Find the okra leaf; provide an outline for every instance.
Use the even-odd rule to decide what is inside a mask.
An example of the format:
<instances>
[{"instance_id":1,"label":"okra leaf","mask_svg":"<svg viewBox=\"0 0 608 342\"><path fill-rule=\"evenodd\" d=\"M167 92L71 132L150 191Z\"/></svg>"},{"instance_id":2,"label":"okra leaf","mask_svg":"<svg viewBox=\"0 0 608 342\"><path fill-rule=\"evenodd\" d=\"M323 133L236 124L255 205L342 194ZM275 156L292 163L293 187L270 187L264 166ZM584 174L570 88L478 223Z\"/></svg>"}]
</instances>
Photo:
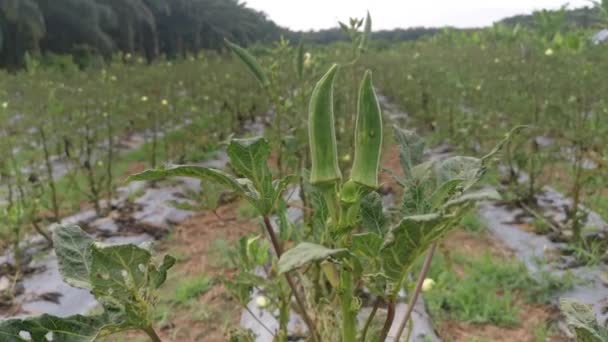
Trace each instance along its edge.
<instances>
[{"instance_id":1,"label":"okra leaf","mask_svg":"<svg viewBox=\"0 0 608 342\"><path fill-rule=\"evenodd\" d=\"M289 175L281 179L273 181L273 190L274 194L273 199L273 208L281 198L282 195L288 187L298 181L298 176L296 175Z\"/></svg>"},{"instance_id":2,"label":"okra leaf","mask_svg":"<svg viewBox=\"0 0 608 342\"><path fill-rule=\"evenodd\" d=\"M220 170L194 165L178 165L167 168L159 168L145 171L132 175L127 178L127 182L138 181L152 181L161 180L170 177L191 177L214 182L227 187L232 190L240 194L244 194L245 190L237 180L232 176Z\"/></svg>"},{"instance_id":3,"label":"okra leaf","mask_svg":"<svg viewBox=\"0 0 608 342\"><path fill-rule=\"evenodd\" d=\"M387 219L383 212L382 200L379 194L375 192L371 192L363 197L360 205L361 221L363 226L366 230L377 234L383 237L387 230Z\"/></svg>"},{"instance_id":4,"label":"okra leaf","mask_svg":"<svg viewBox=\"0 0 608 342\"><path fill-rule=\"evenodd\" d=\"M462 183L463 190L468 188L479 180L479 172L482 166L481 159L463 156L454 156L435 163L435 172L438 186L440 186L444 183L459 179Z\"/></svg>"},{"instance_id":5,"label":"okra leaf","mask_svg":"<svg viewBox=\"0 0 608 342\"><path fill-rule=\"evenodd\" d=\"M53 233L53 242L59 265L59 270L65 282L72 286L90 290L92 287L90 280L90 271L92 258L91 255L91 246L94 242L93 238L76 225L64 225L56 227Z\"/></svg>"},{"instance_id":6,"label":"okra leaf","mask_svg":"<svg viewBox=\"0 0 608 342\"><path fill-rule=\"evenodd\" d=\"M174 263L174 259L170 257L165 259L158 269L152 262L150 251L131 244L105 247L99 247L92 244L91 282L93 287L92 292L107 311L117 313L121 317L120 324L124 327L144 327L150 325L152 307L155 297L154 291L166 280L166 272Z\"/></svg>"},{"instance_id":7,"label":"okra leaf","mask_svg":"<svg viewBox=\"0 0 608 342\"><path fill-rule=\"evenodd\" d=\"M501 198L500 194L496 190L492 188L485 188L483 189L469 192L448 201L444 204L444 208L449 209L453 208L457 206L465 205L476 202L487 200L500 200Z\"/></svg>"},{"instance_id":8,"label":"okra leaf","mask_svg":"<svg viewBox=\"0 0 608 342\"><path fill-rule=\"evenodd\" d=\"M399 144L400 158L401 165L406 177L410 177L410 172L412 168L422 162L423 155L425 144L421 137L417 135L414 131L407 130L394 126L394 134L398 144Z\"/></svg>"},{"instance_id":9,"label":"okra leaf","mask_svg":"<svg viewBox=\"0 0 608 342\"><path fill-rule=\"evenodd\" d=\"M352 243L351 250L355 255L362 256L369 258L375 258L379 257L379 253L382 247L384 242L381 236L375 233L371 232L365 233L352 235Z\"/></svg>"},{"instance_id":10,"label":"okra leaf","mask_svg":"<svg viewBox=\"0 0 608 342\"><path fill-rule=\"evenodd\" d=\"M225 39L227 45L239 58L248 68L253 74L263 87L268 87L270 83L265 73L254 57L245 49Z\"/></svg>"},{"instance_id":11,"label":"okra leaf","mask_svg":"<svg viewBox=\"0 0 608 342\"><path fill-rule=\"evenodd\" d=\"M260 198L256 206L264 214L269 213L272 209L274 202L275 191L274 191L271 172L267 165L267 161L270 154L270 148L267 140L261 137L246 139L233 139L228 146L227 151L231 165L235 172L251 181Z\"/></svg>"},{"instance_id":12,"label":"okra leaf","mask_svg":"<svg viewBox=\"0 0 608 342\"><path fill-rule=\"evenodd\" d=\"M168 270L175 265L176 258L170 255L165 255L162 263L158 268L154 265L150 265L150 270L151 286L154 289L158 289L166 281L167 275Z\"/></svg>"},{"instance_id":13,"label":"okra leaf","mask_svg":"<svg viewBox=\"0 0 608 342\"><path fill-rule=\"evenodd\" d=\"M436 213L431 214L410 216L403 218L396 226L392 227L384 242L381 250L381 254L384 274L392 281L397 292L400 288L404 278L410 268L419 256L423 254L433 242L437 240L451 228L454 221L454 217L445 217Z\"/></svg>"},{"instance_id":14,"label":"okra leaf","mask_svg":"<svg viewBox=\"0 0 608 342\"><path fill-rule=\"evenodd\" d=\"M338 258L349 254L347 249L332 249L316 244L305 242L303 242L283 254L279 260L278 265L279 273L286 273L313 262L322 261L330 257L334 257Z\"/></svg>"},{"instance_id":15,"label":"okra leaf","mask_svg":"<svg viewBox=\"0 0 608 342\"><path fill-rule=\"evenodd\" d=\"M566 322L569 328L573 328L576 334L576 340L584 342L603 342L608 340L608 329L600 326L597 321L591 305L586 305L567 299L562 299L560 302L560 308L566 317Z\"/></svg>"},{"instance_id":16,"label":"okra leaf","mask_svg":"<svg viewBox=\"0 0 608 342\"><path fill-rule=\"evenodd\" d=\"M45 341L70 342L77 342L94 341L101 333L104 327L108 323L106 315L88 316L79 315L61 318L45 314L38 317L23 319L11 319L0 322L0 340L4 342Z\"/></svg>"}]
</instances>

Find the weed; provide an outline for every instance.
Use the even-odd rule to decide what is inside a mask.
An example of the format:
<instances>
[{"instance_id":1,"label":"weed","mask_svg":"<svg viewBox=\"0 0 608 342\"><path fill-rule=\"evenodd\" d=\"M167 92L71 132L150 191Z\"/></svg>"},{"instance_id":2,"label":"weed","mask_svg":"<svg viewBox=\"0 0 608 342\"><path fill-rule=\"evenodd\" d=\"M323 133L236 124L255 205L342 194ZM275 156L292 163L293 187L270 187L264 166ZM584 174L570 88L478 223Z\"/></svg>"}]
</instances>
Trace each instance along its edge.
<instances>
[{"instance_id":1,"label":"weed","mask_svg":"<svg viewBox=\"0 0 608 342\"><path fill-rule=\"evenodd\" d=\"M212 278L205 275L198 275L193 277L192 277L179 281L174 291L172 301L180 305L184 305L211 289L214 283Z\"/></svg>"}]
</instances>

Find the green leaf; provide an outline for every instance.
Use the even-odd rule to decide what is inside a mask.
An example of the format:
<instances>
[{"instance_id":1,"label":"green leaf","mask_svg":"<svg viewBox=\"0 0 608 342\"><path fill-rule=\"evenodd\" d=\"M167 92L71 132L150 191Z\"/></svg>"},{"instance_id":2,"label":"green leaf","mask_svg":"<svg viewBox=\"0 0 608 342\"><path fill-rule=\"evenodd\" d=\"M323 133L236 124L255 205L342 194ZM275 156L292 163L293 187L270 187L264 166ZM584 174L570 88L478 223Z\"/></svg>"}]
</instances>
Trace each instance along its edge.
<instances>
[{"instance_id":1,"label":"green leaf","mask_svg":"<svg viewBox=\"0 0 608 342\"><path fill-rule=\"evenodd\" d=\"M285 252L281 257L278 263L279 274L289 272L310 263L315 262L322 261L330 257L340 257L348 254L348 249L330 249L321 245L305 242L304 242Z\"/></svg>"},{"instance_id":2,"label":"green leaf","mask_svg":"<svg viewBox=\"0 0 608 342\"><path fill-rule=\"evenodd\" d=\"M163 283L166 278L166 272L175 262L174 258L166 257L158 270L151 260L151 255L149 251L131 244L117 246L99 247L94 244L92 248L91 281L93 287L92 292L107 311L116 312L121 316L121 327L147 327L151 322L151 315L155 298L154 290Z\"/></svg>"},{"instance_id":3,"label":"green leaf","mask_svg":"<svg viewBox=\"0 0 608 342\"><path fill-rule=\"evenodd\" d=\"M150 286L154 289L158 289L159 287L163 285L166 280L168 270L176 264L176 258L170 255L165 255L162 263L158 268L154 265L151 265L150 270L150 274L151 282Z\"/></svg>"},{"instance_id":4,"label":"green leaf","mask_svg":"<svg viewBox=\"0 0 608 342\"><path fill-rule=\"evenodd\" d=\"M400 162L406 177L410 177L412 168L422 162L423 154L425 145L423 140L413 131L402 129L394 125L394 133L396 140L399 145L400 155Z\"/></svg>"},{"instance_id":5,"label":"green leaf","mask_svg":"<svg viewBox=\"0 0 608 342\"><path fill-rule=\"evenodd\" d=\"M0 340L4 342L43 341L72 342L78 342L93 341L100 335L102 330L107 323L106 317L101 315L88 317L79 315L63 318L61 318L45 314L35 318L5 320L0 322Z\"/></svg>"},{"instance_id":6,"label":"green leaf","mask_svg":"<svg viewBox=\"0 0 608 342\"><path fill-rule=\"evenodd\" d=\"M383 212L382 200L379 194L375 192L371 192L362 198L360 206L361 208L360 213L363 227L368 231L375 233L383 237L387 230L387 225L388 221Z\"/></svg>"},{"instance_id":7,"label":"green leaf","mask_svg":"<svg viewBox=\"0 0 608 342\"><path fill-rule=\"evenodd\" d=\"M560 308L566 317L566 322L569 327L573 328L576 334L577 341L582 342L603 342L608 341L608 329L600 326L597 321L591 305L586 305L567 299L562 299L560 302Z\"/></svg>"},{"instance_id":8,"label":"green leaf","mask_svg":"<svg viewBox=\"0 0 608 342\"><path fill-rule=\"evenodd\" d=\"M461 181L463 189L466 189L479 180L479 172L482 166L480 159L472 157L460 156L455 156L435 163L435 172L438 186L439 185L455 180Z\"/></svg>"},{"instance_id":9,"label":"green leaf","mask_svg":"<svg viewBox=\"0 0 608 342\"><path fill-rule=\"evenodd\" d=\"M363 256L369 258L378 258L379 254L384 242L380 235L376 234L377 233L367 232L369 233L355 234L352 237L352 242L351 251L355 254L359 256Z\"/></svg>"},{"instance_id":10,"label":"green leaf","mask_svg":"<svg viewBox=\"0 0 608 342\"><path fill-rule=\"evenodd\" d=\"M53 242L59 265L59 270L65 282L72 286L90 290L92 287L90 282L91 254L91 246L94 241L92 237L87 234L76 225L65 225L56 227L53 233Z\"/></svg>"},{"instance_id":11,"label":"green leaf","mask_svg":"<svg viewBox=\"0 0 608 342\"><path fill-rule=\"evenodd\" d=\"M191 177L214 182L220 184L229 188L229 189L241 194L245 194L245 190L238 181L228 174L220 170L192 165L180 165L167 168L159 168L151 170L147 170L140 173L129 176L127 180L128 182L137 181L155 181L164 179L168 177Z\"/></svg>"},{"instance_id":12,"label":"green leaf","mask_svg":"<svg viewBox=\"0 0 608 342\"><path fill-rule=\"evenodd\" d=\"M439 214L429 214L425 215L418 215L406 217L401 220L399 224L391 228L382 248L381 253L384 274L390 279L393 285L393 294L396 294L400 289L403 283L404 278L410 268L419 257L436 241L451 229L455 227L455 222L460 216L453 216L445 217Z\"/></svg>"},{"instance_id":13,"label":"green leaf","mask_svg":"<svg viewBox=\"0 0 608 342\"><path fill-rule=\"evenodd\" d=\"M261 211L261 214L268 214L273 208L275 196L275 191L273 185L271 172L267 165L267 161L270 154L270 148L266 139L259 137L258 138L242 139L233 139L229 145L227 151L230 161L232 167L236 173L250 180L258 195L258 202L253 204Z\"/></svg>"},{"instance_id":14,"label":"green leaf","mask_svg":"<svg viewBox=\"0 0 608 342\"><path fill-rule=\"evenodd\" d=\"M248 51L241 47L225 39L227 45L241 60L248 68L253 74L263 87L268 87L270 84L269 80L261 67L256 60Z\"/></svg>"},{"instance_id":15,"label":"green leaf","mask_svg":"<svg viewBox=\"0 0 608 342\"><path fill-rule=\"evenodd\" d=\"M449 209L458 206L466 205L472 203L487 200L500 200L501 198L500 194L496 190L492 188L486 188L476 191L472 191L464 194L449 201L444 204L444 208Z\"/></svg>"},{"instance_id":16,"label":"green leaf","mask_svg":"<svg viewBox=\"0 0 608 342\"><path fill-rule=\"evenodd\" d=\"M274 193L273 202L273 207L276 205L281 198L282 195L289 186L297 182L299 178L297 175L289 175L287 176L286 176L282 179L273 181L273 189Z\"/></svg>"}]
</instances>

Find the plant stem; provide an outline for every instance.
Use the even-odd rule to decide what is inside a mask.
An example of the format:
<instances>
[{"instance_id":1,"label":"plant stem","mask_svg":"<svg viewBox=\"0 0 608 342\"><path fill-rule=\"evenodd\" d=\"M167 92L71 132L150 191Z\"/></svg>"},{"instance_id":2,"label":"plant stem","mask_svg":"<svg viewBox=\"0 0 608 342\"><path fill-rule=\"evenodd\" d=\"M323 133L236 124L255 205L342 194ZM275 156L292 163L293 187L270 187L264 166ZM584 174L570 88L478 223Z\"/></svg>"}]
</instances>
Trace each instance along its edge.
<instances>
[{"instance_id":1,"label":"plant stem","mask_svg":"<svg viewBox=\"0 0 608 342\"><path fill-rule=\"evenodd\" d=\"M431 262L435 251L437 247L437 242L430 247L428 252L421 271L417 281L416 287L408 304L407 311L404 317L399 326L395 341L399 341L404 330L407 324L410 319L414 307L421 292L423 283L426 276L430 268Z\"/></svg>"},{"instance_id":2,"label":"plant stem","mask_svg":"<svg viewBox=\"0 0 608 342\"><path fill-rule=\"evenodd\" d=\"M387 314L385 322L380 334L379 337L378 341L385 341L387 337L394 320L395 314L395 310L396 302L395 298L390 298L388 302L387 309Z\"/></svg>"},{"instance_id":3,"label":"plant stem","mask_svg":"<svg viewBox=\"0 0 608 342\"><path fill-rule=\"evenodd\" d=\"M355 342L357 329L356 313L353 309L352 301L354 296L353 285L353 277L351 271L343 267L340 277L341 278L340 291L340 297L342 316L342 342Z\"/></svg>"},{"instance_id":4,"label":"plant stem","mask_svg":"<svg viewBox=\"0 0 608 342\"><path fill-rule=\"evenodd\" d=\"M360 342L365 342L366 336L370 326L374 319L380 304L382 301L381 297L377 297L371 312L367 319L361 334Z\"/></svg>"},{"instance_id":5,"label":"plant stem","mask_svg":"<svg viewBox=\"0 0 608 342\"><path fill-rule=\"evenodd\" d=\"M314 341L319 341L318 334L314 323L308 314L304 305L304 301L300 296L298 292L295 284L289 273L285 273L285 277L287 282L291 289L295 299L300 309L300 313L306 324L309 330ZM281 244L279 242L269 217L264 214L263 219L266 230L269 236L277 257L280 258L283 252Z\"/></svg>"},{"instance_id":6,"label":"plant stem","mask_svg":"<svg viewBox=\"0 0 608 342\"><path fill-rule=\"evenodd\" d=\"M150 337L151 341L156 342L162 342L162 341L158 335L157 335L152 326L148 326L141 329Z\"/></svg>"}]
</instances>

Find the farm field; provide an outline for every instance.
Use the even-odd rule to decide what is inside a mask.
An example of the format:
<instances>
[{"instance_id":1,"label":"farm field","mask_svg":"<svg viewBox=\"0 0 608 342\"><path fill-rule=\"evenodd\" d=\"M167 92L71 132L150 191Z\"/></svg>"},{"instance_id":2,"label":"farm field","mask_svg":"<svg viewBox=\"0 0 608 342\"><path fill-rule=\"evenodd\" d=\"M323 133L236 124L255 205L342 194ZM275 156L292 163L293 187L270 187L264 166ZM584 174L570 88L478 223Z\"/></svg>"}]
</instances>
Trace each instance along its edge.
<instances>
[{"instance_id":1,"label":"farm field","mask_svg":"<svg viewBox=\"0 0 608 342\"><path fill-rule=\"evenodd\" d=\"M0 2L0 279L0 341L608 341L608 81L608 39L598 39L608 24L608 1L580 10L539 11L516 22L505 20L480 29L411 29L412 38L396 38L374 27L383 19L370 14L340 22L338 29L316 32L282 31L266 16L237 1L158 2L142 0L136 9L109 1L80 0L100 22L96 36L57 38L68 17L38 0ZM142 13L129 41L116 25L106 29L103 13L108 7L123 25ZM250 24L241 26L204 15L208 8ZM583 12L594 24L571 24ZM201 17L197 32L184 29Z\"/></svg>"}]
</instances>

